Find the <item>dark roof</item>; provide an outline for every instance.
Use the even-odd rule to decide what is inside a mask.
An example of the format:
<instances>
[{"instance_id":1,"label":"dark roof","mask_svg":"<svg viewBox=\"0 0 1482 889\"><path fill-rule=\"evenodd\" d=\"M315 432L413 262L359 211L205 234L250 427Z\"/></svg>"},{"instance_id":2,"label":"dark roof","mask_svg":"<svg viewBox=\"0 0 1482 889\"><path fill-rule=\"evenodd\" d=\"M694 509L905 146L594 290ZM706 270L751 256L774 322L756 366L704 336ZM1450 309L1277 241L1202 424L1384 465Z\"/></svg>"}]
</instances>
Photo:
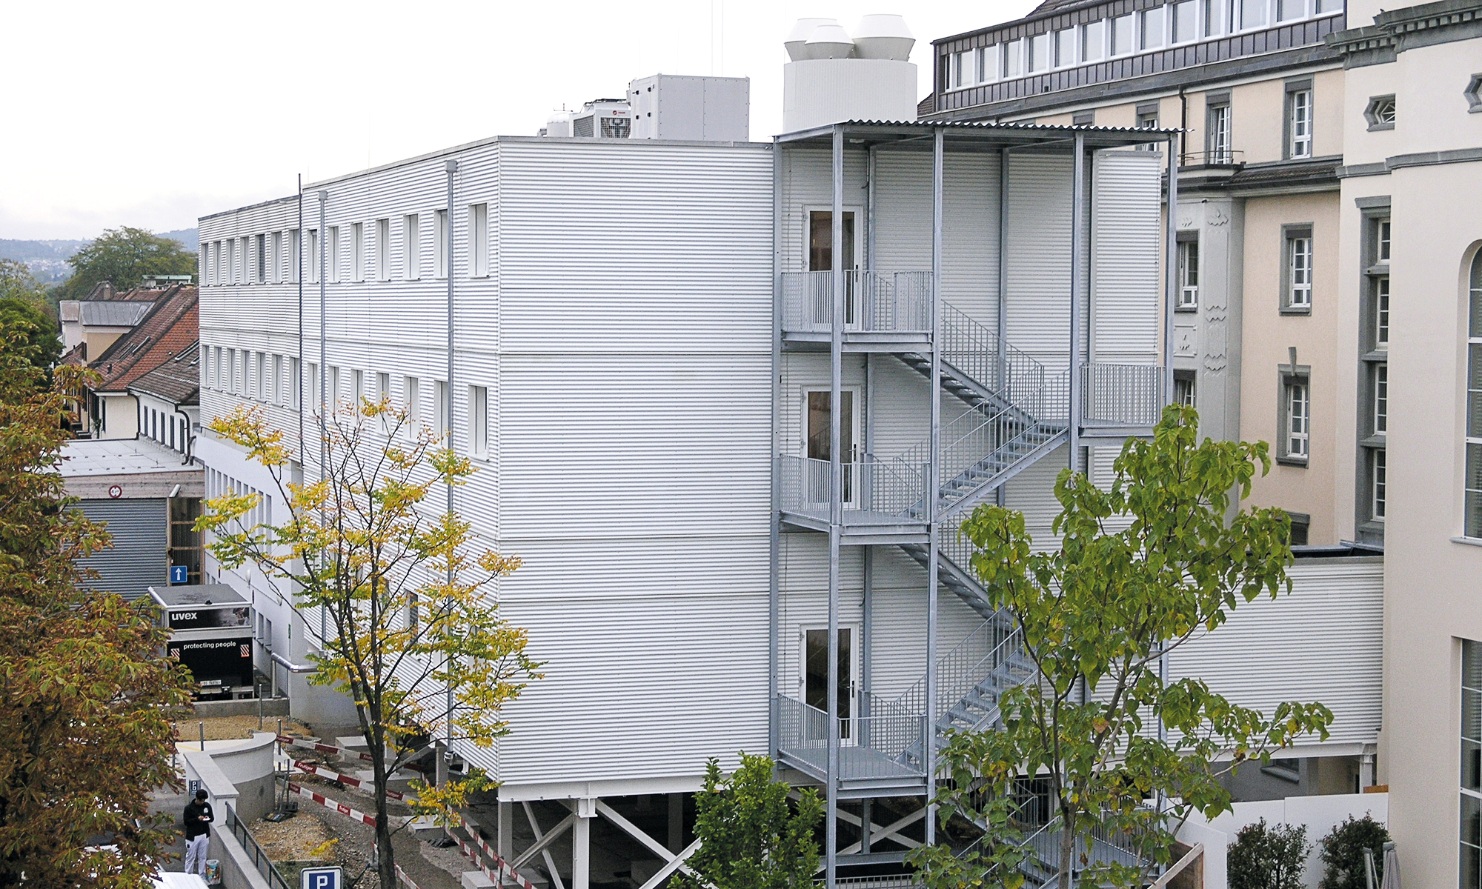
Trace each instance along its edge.
<instances>
[{"instance_id":1,"label":"dark roof","mask_svg":"<svg viewBox=\"0 0 1482 889\"><path fill-rule=\"evenodd\" d=\"M89 365L103 376L102 382L96 387L97 391L122 391L138 379L183 352L198 340L198 292L196 286L170 288L165 297L153 303L153 307L137 326L123 335Z\"/></svg>"},{"instance_id":2,"label":"dark roof","mask_svg":"<svg viewBox=\"0 0 1482 889\"><path fill-rule=\"evenodd\" d=\"M134 327L153 309L154 302L138 302L113 299L98 301L85 301L79 304L79 317L83 325L99 327Z\"/></svg>"},{"instance_id":3,"label":"dark roof","mask_svg":"<svg viewBox=\"0 0 1482 889\"><path fill-rule=\"evenodd\" d=\"M199 342L193 342L151 371L140 376L128 388L138 391L181 405L199 405Z\"/></svg>"}]
</instances>

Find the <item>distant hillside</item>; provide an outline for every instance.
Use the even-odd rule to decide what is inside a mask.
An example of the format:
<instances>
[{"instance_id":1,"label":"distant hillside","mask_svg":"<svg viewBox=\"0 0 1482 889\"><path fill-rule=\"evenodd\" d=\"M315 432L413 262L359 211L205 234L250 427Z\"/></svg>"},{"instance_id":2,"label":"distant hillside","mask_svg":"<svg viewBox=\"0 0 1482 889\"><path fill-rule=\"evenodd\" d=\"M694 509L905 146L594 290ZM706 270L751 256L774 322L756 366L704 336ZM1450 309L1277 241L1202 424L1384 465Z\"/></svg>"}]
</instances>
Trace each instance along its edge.
<instances>
[{"instance_id":1,"label":"distant hillside","mask_svg":"<svg viewBox=\"0 0 1482 889\"><path fill-rule=\"evenodd\" d=\"M90 241L84 240L30 240L0 239L0 259L8 259L25 263L35 278L42 284L51 284L64 280L72 272L67 260Z\"/></svg>"},{"instance_id":2,"label":"distant hillside","mask_svg":"<svg viewBox=\"0 0 1482 889\"><path fill-rule=\"evenodd\" d=\"M92 240L34 240L0 239L0 259L8 259L25 263L35 278L45 286L65 281L73 272L67 261L79 250ZM174 239L182 244L185 250L197 253L199 249L197 229L192 228L158 233L162 237Z\"/></svg>"},{"instance_id":3,"label":"distant hillside","mask_svg":"<svg viewBox=\"0 0 1482 889\"><path fill-rule=\"evenodd\" d=\"M160 232L156 233L161 237L170 238L179 241L188 252L199 252L198 232L196 228L189 229Z\"/></svg>"}]
</instances>

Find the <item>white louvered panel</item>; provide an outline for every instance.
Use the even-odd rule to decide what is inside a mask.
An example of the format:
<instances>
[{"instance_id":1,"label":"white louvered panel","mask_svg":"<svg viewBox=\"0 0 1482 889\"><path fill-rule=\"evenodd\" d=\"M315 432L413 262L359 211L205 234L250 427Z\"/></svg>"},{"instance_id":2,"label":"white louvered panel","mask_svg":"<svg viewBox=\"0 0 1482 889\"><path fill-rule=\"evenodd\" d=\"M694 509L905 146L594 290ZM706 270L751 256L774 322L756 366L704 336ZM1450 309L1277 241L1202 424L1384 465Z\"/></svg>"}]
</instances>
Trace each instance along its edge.
<instances>
[{"instance_id":1,"label":"white louvered panel","mask_svg":"<svg viewBox=\"0 0 1482 889\"><path fill-rule=\"evenodd\" d=\"M1238 606L1227 623L1208 636L1193 641L1170 657L1170 670L1174 676L1199 676L1215 691L1269 715L1279 701L1320 701L1334 712L1330 742L1374 743L1381 720L1381 682L1383 638L1383 564L1379 557L1335 559L1300 559L1289 571L1293 591L1273 600L1264 596Z\"/></svg>"},{"instance_id":2,"label":"white louvered panel","mask_svg":"<svg viewBox=\"0 0 1482 889\"><path fill-rule=\"evenodd\" d=\"M825 629L828 624L828 600L826 583L822 588L797 589L789 588L783 598L783 608L779 616L779 693L798 698L802 691L802 649L805 629ZM855 646L859 644L862 622L862 585L857 582L846 585L841 581L839 619L840 626L852 628ZM851 558L857 558L860 554L851 552ZM822 565L827 568L826 553Z\"/></svg>"},{"instance_id":3,"label":"white louvered panel","mask_svg":"<svg viewBox=\"0 0 1482 889\"><path fill-rule=\"evenodd\" d=\"M677 349L689 352L770 351L772 273L771 250L770 151L763 146L630 144L531 141L504 145L504 177L501 213L502 348L506 351L656 353Z\"/></svg>"},{"instance_id":4,"label":"white louvered panel","mask_svg":"<svg viewBox=\"0 0 1482 889\"><path fill-rule=\"evenodd\" d=\"M828 539L825 533L808 531L787 531L780 536L779 565L779 584L784 594L783 607L787 607L786 594L790 591L826 591L828 574ZM863 548L845 545L841 548L840 569L840 589L856 591L855 595L863 590Z\"/></svg>"},{"instance_id":5,"label":"white louvered panel","mask_svg":"<svg viewBox=\"0 0 1482 889\"><path fill-rule=\"evenodd\" d=\"M687 597L704 594L725 598L735 589L768 582L769 540L765 526L750 535L723 535L704 528L704 533L693 534L674 528L653 528L625 539L590 539L574 535L529 538L503 538L493 547L504 555L520 557L523 566L500 583L500 600L511 603L542 602L558 599ZM576 610L573 620L582 617Z\"/></svg>"},{"instance_id":6,"label":"white louvered panel","mask_svg":"<svg viewBox=\"0 0 1482 889\"><path fill-rule=\"evenodd\" d=\"M1161 238L1160 215L1160 156L1148 152L1102 151L1093 156L1094 188L1092 198L1092 321L1090 329L1092 355L1100 362L1147 364L1156 362L1162 301L1159 264Z\"/></svg>"},{"instance_id":7,"label":"white louvered panel","mask_svg":"<svg viewBox=\"0 0 1482 889\"><path fill-rule=\"evenodd\" d=\"M546 662L545 677L505 709L513 732L499 743L499 779L508 783L591 781L702 776L707 757L719 757L723 768L735 767L737 750L753 752L766 750L769 697L767 689L767 588L764 574L753 583L734 582L727 596L592 599L502 606L504 617L529 631L529 654Z\"/></svg>"},{"instance_id":8,"label":"white louvered panel","mask_svg":"<svg viewBox=\"0 0 1482 889\"><path fill-rule=\"evenodd\" d=\"M688 526L710 533L747 532L766 527L771 457L766 446L770 412L769 355L759 354L727 356L670 354L644 361L632 356L505 356L502 369L501 500L505 537L553 535L630 536L642 528Z\"/></svg>"},{"instance_id":9,"label":"white louvered panel","mask_svg":"<svg viewBox=\"0 0 1482 889\"><path fill-rule=\"evenodd\" d=\"M875 185L875 230L876 269L883 272L908 271L930 271L932 264L932 160L930 152L879 151L877 155Z\"/></svg>"},{"instance_id":10,"label":"white louvered panel","mask_svg":"<svg viewBox=\"0 0 1482 889\"><path fill-rule=\"evenodd\" d=\"M1009 342L1057 373L1066 367L1069 345L1070 235L1072 171L1069 157L1013 154L1009 159L1007 259L1007 326Z\"/></svg>"},{"instance_id":11,"label":"white louvered panel","mask_svg":"<svg viewBox=\"0 0 1482 889\"><path fill-rule=\"evenodd\" d=\"M878 546L875 550L873 680L874 693L889 698L896 696L924 677L926 659L926 624L927 578L925 570L898 549ZM940 660L981 623L982 619L944 585L939 590L937 654Z\"/></svg>"}]
</instances>

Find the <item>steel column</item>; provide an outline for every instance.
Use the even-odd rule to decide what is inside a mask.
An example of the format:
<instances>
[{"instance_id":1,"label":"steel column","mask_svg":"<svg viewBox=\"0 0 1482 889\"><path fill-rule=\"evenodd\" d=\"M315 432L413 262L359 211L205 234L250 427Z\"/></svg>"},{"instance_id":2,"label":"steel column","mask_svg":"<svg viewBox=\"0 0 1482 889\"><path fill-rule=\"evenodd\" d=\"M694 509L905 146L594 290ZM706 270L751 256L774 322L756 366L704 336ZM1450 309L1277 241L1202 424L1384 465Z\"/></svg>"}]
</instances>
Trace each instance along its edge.
<instances>
[{"instance_id":1,"label":"steel column","mask_svg":"<svg viewBox=\"0 0 1482 889\"><path fill-rule=\"evenodd\" d=\"M1177 227L1178 157L1180 137L1177 133L1171 135L1168 150L1167 175L1165 249L1165 277L1167 290L1164 311L1163 360L1163 381L1162 405L1170 404L1173 397L1173 365L1175 308L1179 288L1177 264Z\"/></svg>"},{"instance_id":2,"label":"steel column","mask_svg":"<svg viewBox=\"0 0 1482 889\"><path fill-rule=\"evenodd\" d=\"M1081 255L1083 247L1082 227L1085 210L1085 133L1077 132L1074 136L1070 251L1071 261L1069 333L1070 337L1068 429L1069 435L1069 468L1073 471L1081 470L1080 437L1082 421L1082 406L1081 309L1085 297L1081 272Z\"/></svg>"},{"instance_id":3,"label":"steel column","mask_svg":"<svg viewBox=\"0 0 1482 889\"><path fill-rule=\"evenodd\" d=\"M825 885L831 887L835 885L837 860L837 822L840 739L838 687L840 548L843 517L842 408L842 336L845 317L844 305L846 295L843 244L843 162L844 134L842 126L835 125L832 136L832 210L831 214L832 316L830 346L830 506L827 623L827 686L826 690L828 735L826 790Z\"/></svg>"},{"instance_id":4,"label":"steel column","mask_svg":"<svg viewBox=\"0 0 1482 889\"><path fill-rule=\"evenodd\" d=\"M939 546L938 505L941 482L941 337L940 324L942 300L941 287L943 259L944 179L944 130L938 126L933 133L932 206L931 363L930 398L930 458L926 497L929 548L926 629L926 671L924 684L923 747L923 765L925 773L925 841L928 846L935 843L936 809L934 802L936 766L935 732L937 705L937 619L939 587Z\"/></svg>"},{"instance_id":5,"label":"steel column","mask_svg":"<svg viewBox=\"0 0 1482 889\"><path fill-rule=\"evenodd\" d=\"M774 137L773 150L773 228L772 249L773 295L771 361L771 383L773 391L770 432L771 473L769 527L769 587L768 614L769 636L767 701L769 717L769 753L775 761L779 760L780 734L776 704L780 680L780 465L778 455L778 416L786 396L780 384L781 359L782 295L781 281L782 219L783 198L781 194L782 162L780 143Z\"/></svg>"},{"instance_id":6,"label":"steel column","mask_svg":"<svg viewBox=\"0 0 1482 889\"><path fill-rule=\"evenodd\" d=\"M1006 147L999 150L999 194L997 242L998 256L996 334L997 332L998 368L997 385L1004 391L1009 391L1009 365L1007 357L1007 333L1008 297L1007 292L1008 270L1009 193L1010 187L1009 164L1010 148ZM996 487L994 494L995 503L1000 506L1006 505L1006 485L1001 484Z\"/></svg>"}]
</instances>

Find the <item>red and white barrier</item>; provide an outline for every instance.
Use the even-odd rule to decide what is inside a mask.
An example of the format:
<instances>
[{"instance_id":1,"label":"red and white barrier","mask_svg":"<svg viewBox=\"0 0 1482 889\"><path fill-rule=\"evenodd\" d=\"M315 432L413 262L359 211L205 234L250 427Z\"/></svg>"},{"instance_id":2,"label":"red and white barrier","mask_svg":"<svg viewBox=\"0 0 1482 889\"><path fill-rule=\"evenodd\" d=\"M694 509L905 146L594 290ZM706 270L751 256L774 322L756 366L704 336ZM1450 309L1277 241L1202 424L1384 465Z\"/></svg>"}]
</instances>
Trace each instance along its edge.
<instances>
[{"instance_id":1,"label":"red and white barrier","mask_svg":"<svg viewBox=\"0 0 1482 889\"><path fill-rule=\"evenodd\" d=\"M373 762L371 755L367 752L334 746L286 735L278 735L275 740L282 744L310 749L323 753L342 756L353 757L365 762ZM405 764L401 768L416 771L424 770L412 764Z\"/></svg>"},{"instance_id":2,"label":"red and white barrier","mask_svg":"<svg viewBox=\"0 0 1482 889\"><path fill-rule=\"evenodd\" d=\"M417 885L403 870L398 864L394 869L394 873L398 884L406 889L421 889Z\"/></svg>"},{"instance_id":3,"label":"red and white barrier","mask_svg":"<svg viewBox=\"0 0 1482 889\"><path fill-rule=\"evenodd\" d=\"M534 884L515 871L513 867L501 857L495 853L467 821L463 820L462 825L472 838L476 848L470 845L469 841L457 836L448 828L444 828L449 838L457 843L464 855L468 857L483 874L498 885L502 885L501 879L507 879L522 889L536 889ZM481 850L494 861L494 868L487 866L480 858L477 850Z\"/></svg>"},{"instance_id":4,"label":"red and white barrier","mask_svg":"<svg viewBox=\"0 0 1482 889\"><path fill-rule=\"evenodd\" d=\"M359 778L336 772L321 765L305 761L293 760L293 766L300 771L318 776L369 792L375 792L372 783ZM383 792L389 798L403 801L406 797L402 792L387 789Z\"/></svg>"},{"instance_id":5,"label":"red and white barrier","mask_svg":"<svg viewBox=\"0 0 1482 889\"><path fill-rule=\"evenodd\" d=\"M288 791L310 799L325 807L336 811L352 819L373 827L375 826L375 817L359 811L347 805L338 802L306 788L294 782L287 782Z\"/></svg>"}]
</instances>

